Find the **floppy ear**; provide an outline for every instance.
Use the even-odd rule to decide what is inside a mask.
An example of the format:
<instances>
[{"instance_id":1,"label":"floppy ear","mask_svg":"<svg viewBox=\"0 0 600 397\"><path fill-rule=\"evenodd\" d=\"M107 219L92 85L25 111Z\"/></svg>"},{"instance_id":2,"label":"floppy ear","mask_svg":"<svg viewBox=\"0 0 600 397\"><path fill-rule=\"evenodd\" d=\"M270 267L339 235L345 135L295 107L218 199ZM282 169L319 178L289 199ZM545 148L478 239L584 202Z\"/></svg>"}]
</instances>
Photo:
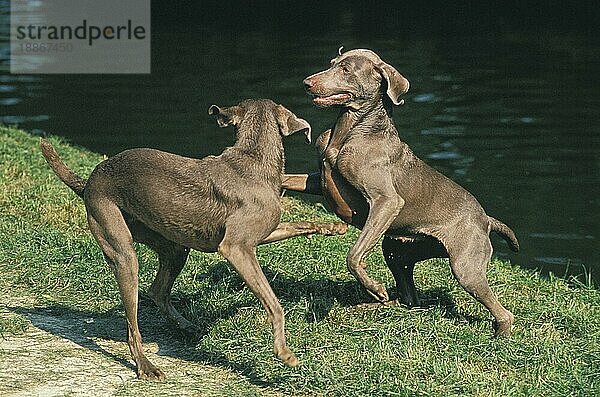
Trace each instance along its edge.
<instances>
[{"instance_id":1,"label":"floppy ear","mask_svg":"<svg viewBox=\"0 0 600 397\"><path fill-rule=\"evenodd\" d=\"M384 62L376 66L387 83L387 95L395 105L401 105L404 101L399 99L400 96L406 93L409 89L409 81L405 78L393 67Z\"/></svg>"},{"instance_id":2,"label":"floppy ear","mask_svg":"<svg viewBox=\"0 0 600 397\"><path fill-rule=\"evenodd\" d=\"M211 105L208 110L208 114L216 116L216 120L219 127L226 127L230 125L237 125L243 117L243 112L242 108L238 106L234 106L226 108L221 108L216 105Z\"/></svg>"},{"instance_id":3,"label":"floppy ear","mask_svg":"<svg viewBox=\"0 0 600 397\"><path fill-rule=\"evenodd\" d=\"M290 111L281 105L277 105L276 112L277 122L279 126L281 134L284 136L288 136L296 132L303 131L305 135L308 142L311 143L311 126L306 120L299 118L294 114Z\"/></svg>"}]
</instances>

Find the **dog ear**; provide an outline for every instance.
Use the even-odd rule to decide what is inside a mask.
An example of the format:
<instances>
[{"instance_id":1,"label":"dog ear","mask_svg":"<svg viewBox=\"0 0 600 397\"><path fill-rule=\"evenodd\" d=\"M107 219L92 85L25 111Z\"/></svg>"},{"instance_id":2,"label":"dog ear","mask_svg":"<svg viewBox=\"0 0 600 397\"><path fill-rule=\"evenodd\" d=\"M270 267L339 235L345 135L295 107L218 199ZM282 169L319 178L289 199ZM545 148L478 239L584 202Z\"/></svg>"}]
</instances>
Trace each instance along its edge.
<instances>
[{"instance_id":1,"label":"dog ear","mask_svg":"<svg viewBox=\"0 0 600 397\"><path fill-rule=\"evenodd\" d=\"M293 113L281 105L277 105L276 111L277 121L280 131L283 136L288 136L296 132L303 131L305 135L306 139L310 144L311 140L311 127L309 123L305 120L298 117Z\"/></svg>"},{"instance_id":2,"label":"dog ear","mask_svg":"<svg viewBox=\"0 0 600 397\"><path fill-rule=\"evenodd\" d=\"M377 68L380 72L382 76L387 82L387 95L395 105L400 105L405 102L398 97L404 94L408 91L410 85L408 80L404 77L393 67L384 62L380 63L382 64L377 65Z\"/></svg>"},{"instance_id":3,"label":"dog ear","mask_svg":"<svg viewBox=\"0 0 600 397\"><path fill-rule=\"evenodd\" d=\"M230 125L237 125L243 117L243 112L242 108L238 106L234 106L226 108L221 108L216 105L211 105L208 110L208 114L211 115L216 116L216 120L219 127L226 127Z\"/></svg>"}]
</instances>

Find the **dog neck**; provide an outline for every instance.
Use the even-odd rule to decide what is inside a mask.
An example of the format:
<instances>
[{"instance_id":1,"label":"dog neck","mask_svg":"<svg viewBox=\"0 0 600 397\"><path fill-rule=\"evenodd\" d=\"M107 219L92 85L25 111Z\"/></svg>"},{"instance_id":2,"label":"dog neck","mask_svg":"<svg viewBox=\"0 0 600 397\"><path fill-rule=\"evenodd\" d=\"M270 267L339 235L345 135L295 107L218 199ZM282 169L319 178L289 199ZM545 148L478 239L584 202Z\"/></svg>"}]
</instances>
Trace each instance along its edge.
<instances>
[{"instance_id":1,"label":"dog neck","mask_svg":"<svg viewBox=\"0 0 600 397\"><path fill-rule=\"evenodd\" d=\"M329 143L328 149L340 149L349 136L356 134L365 134L392 131L396 131L391 117L392 109L391 104L385 104L383 100L379 99L358 109L344 108L340 113L334 127L332 137Z\"/></svg>"},{"instance_id":2,"label":"dog neck","mask_svg":"<svg viewBox=\"0 0 600 397\"><path fill-rule=\"evenodd\" d=\"M234 166L239 169L239 172L246 177L265 182L279 190L281 185L281 180L284 170L284 165L285 161L283 144L278 125L275 120L266 120L258 115L251 120L245 119L236 128L236 143L230 149L236 153L244 161L239 161Z\"/></svg>"}]
</instances>

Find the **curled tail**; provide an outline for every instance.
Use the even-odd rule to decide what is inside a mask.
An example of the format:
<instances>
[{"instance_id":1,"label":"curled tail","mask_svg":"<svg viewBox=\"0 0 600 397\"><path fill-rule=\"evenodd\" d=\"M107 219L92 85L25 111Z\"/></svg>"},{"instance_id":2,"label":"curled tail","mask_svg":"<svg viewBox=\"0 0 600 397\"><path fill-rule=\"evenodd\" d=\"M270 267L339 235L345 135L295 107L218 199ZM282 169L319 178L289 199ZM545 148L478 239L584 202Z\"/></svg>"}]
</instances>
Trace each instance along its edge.
<instances>
[{"instance_id":1,"label":"curled tail","mask_svg":"<svg viewBox=\"0 0 600 397\"><path fill-rule=\"evenodd\" d=\"M79 196L83 197L84 188L85 188L86 181L77 175L70 169L66 166L53 147L48 141L42 138L40 141L40 145L42 153L48 163L56 175L70 188Z\"/></svg>"},{"instance_id":2,"label":"curled tail","mask_svg":"<svg viewBox=\"0 0 600 397\"><path fill-rule=\"evenodd\" d=\"M488 217L490 222L490 229L495 232L499 234L509 245L510 249L515 252L519 252L519 244L516 237L514 233L507 225L496 219L492 217Z\"/></svg>"}]
</instances>

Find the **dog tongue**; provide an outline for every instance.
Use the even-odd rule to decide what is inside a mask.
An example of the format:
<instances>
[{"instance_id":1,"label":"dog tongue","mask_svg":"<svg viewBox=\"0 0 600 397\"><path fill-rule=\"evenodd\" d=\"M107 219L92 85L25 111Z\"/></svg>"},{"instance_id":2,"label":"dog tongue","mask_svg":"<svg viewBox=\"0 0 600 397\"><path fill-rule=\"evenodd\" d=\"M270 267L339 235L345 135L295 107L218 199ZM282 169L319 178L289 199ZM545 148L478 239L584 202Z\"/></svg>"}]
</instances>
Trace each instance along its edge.
<instances>
[{"instance_id":1,"label":"dog tongue","mask_svg":"<svg viewBox=\"0 0 600 397\"><path fill-rule=\"evenodd\" d=\"M313 100L314 103L319 106L330 106L330 105L342 103L347 100L350 99L350 95L345 93L340 93L342 94L336 94L325 97L315 97Z\"/></svg>"}]
</instances>

